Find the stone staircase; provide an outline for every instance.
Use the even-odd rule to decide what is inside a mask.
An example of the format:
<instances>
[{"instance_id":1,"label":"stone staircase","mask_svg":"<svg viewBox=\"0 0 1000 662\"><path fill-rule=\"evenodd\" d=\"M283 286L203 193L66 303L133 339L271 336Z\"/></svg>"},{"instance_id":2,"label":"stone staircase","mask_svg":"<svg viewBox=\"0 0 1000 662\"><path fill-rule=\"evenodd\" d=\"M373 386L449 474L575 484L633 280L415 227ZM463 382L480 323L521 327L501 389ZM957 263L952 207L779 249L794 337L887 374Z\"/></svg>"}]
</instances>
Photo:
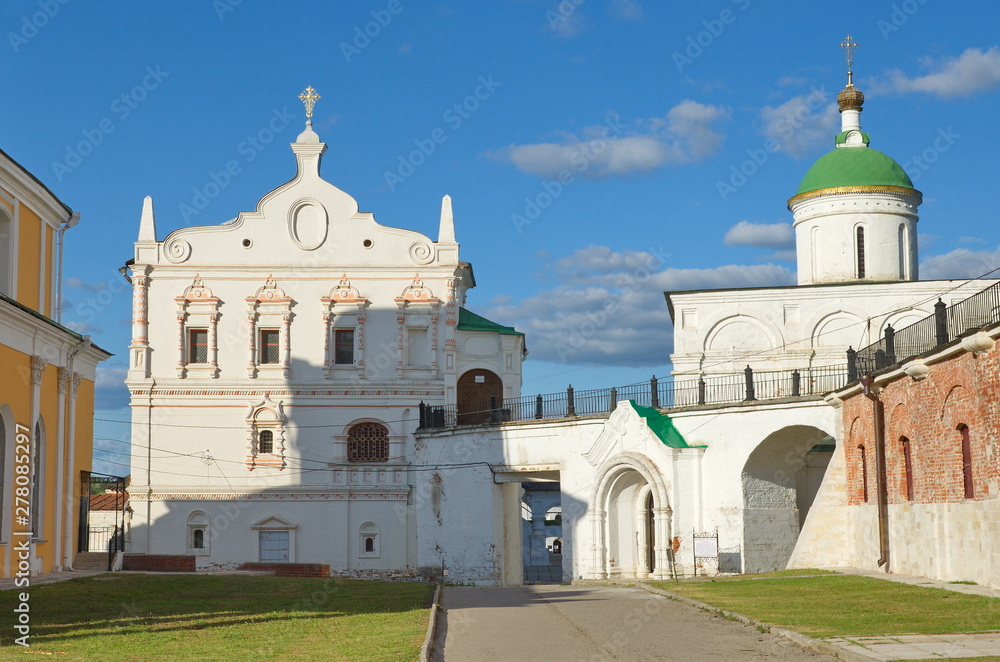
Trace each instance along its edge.
<instances>
[{"instance_id":1,"label":"stone staircase","mask_svg":"<svg viewBox=\"0 0 1000 662\"><path fill-rule=\"evenodd\" d=\"M88 571L107 571L108 567L108 552L78 552L75 557L74 562L74 570L79 571L83 570Z\"/></svg>"}]
</instances>

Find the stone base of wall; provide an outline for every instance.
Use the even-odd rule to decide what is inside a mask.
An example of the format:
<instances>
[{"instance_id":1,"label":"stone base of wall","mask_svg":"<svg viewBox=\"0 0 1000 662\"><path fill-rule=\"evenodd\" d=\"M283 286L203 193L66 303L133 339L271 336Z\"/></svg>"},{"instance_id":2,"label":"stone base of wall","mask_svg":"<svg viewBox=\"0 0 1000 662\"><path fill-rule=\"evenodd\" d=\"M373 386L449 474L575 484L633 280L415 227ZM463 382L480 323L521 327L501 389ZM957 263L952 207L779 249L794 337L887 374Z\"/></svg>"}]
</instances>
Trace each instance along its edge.
<instances>
[{"instance_id":1,"label":"stone base of wall","mask_svg":"<svg viewBox=\"0 0 1000 662\"><path fill-rule=\"evenodd\" d=\"M126 553L123 558L123 570L161 572L196 572L195 556L183 555L173 555Z\"/></svg>"},{"instance_id":2,"label":"stone base of wall","mask_svg":"<svg viewBox=\"0 0 1000 662\"><path fill-rule=\"evenodd\" d=\"M363 579L370 580L393 581L427 581L428 577L413 568L404 568L393 570L335 570L330 573L330 576L338 578Z\"/></svg>"},{"instance_id":3,"label":"stone base of wall","mask_svg":"<svg viewBox=\"0 0 1000 662\"><path fill-rule=\"evenodd\" d=\"M273 574L279 577L331 577L329 564L309 564L287 563L245 563L239 567L239 570L266 572Z\"/></svg>"}]
</instances>

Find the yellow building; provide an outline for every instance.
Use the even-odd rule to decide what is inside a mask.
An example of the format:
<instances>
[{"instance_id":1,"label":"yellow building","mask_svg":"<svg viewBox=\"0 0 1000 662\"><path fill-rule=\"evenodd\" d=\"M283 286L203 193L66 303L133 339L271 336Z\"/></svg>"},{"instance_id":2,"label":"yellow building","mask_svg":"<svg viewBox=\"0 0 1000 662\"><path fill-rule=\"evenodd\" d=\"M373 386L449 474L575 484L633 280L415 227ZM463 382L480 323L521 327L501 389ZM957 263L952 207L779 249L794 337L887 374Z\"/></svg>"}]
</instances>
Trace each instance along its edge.
<instances>
[{"instance_id":1,"label":"yellow building","mask_svg":"<svg viewBox=\"0 0 1000 662\"><path fill-rule=\"evenodd\" d=\"M4 152L0 150L0 443L0 574L5 577L50 572L71 568L77 548L81 498L92 460L95 366L111 354L91 344L90 339L66 328L55 320L59 319L62 241L66 230L76 225L80 215L61 202L48 188Z\"/></svg>"}]
</instances>

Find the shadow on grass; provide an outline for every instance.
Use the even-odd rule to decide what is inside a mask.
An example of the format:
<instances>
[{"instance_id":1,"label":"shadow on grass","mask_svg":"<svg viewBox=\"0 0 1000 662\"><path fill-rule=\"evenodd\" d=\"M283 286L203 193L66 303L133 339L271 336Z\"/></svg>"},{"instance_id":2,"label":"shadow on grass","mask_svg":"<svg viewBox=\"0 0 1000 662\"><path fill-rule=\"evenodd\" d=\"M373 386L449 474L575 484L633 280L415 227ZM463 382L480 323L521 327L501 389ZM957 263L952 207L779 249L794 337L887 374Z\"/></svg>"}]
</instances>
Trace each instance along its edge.
<instances>
[{"instance_id":1,"label":"shadow on grass","mask_svg":"<svg viewBox=\"0 0 1000 662\"><path fill-rule=\"evenodd\" d=\"M193 575L121 575L114 581L103 581L90 577L30 588L31 635L33 640L54 644L93 637L229 628L233 626L279 624L284 628L292 624L360 615L406 613L429 608L433 585L421 583L396 583L328 578L286 578L234 575L215 576ZM12 612L22 589L0 592L0 632L12 632L18 615ZM10 645L10 638L3 637L5 644Z\"/></svg>"}]
</instances>

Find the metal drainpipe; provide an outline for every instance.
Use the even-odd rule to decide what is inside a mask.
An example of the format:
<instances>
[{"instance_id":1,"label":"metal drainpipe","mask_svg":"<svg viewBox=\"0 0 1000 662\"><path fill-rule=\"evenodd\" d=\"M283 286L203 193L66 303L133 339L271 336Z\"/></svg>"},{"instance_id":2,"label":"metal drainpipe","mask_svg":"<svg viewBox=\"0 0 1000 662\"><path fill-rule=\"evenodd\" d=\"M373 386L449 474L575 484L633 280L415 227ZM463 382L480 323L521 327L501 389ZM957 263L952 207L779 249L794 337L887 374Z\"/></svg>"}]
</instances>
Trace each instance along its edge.
<instances>
[{"instance_id":1,"label":"metal drainpipe","mask_svg":"<svg viewBox=\"0 0 1000 662\"><path fill-rule=\"evenodd\" d=\"M889 544L888 523L887 478L885 454L885 427L884 406L874 387L874 379L869 374L860 378L864 395L873 402L876 462L877 498L880 558L878 560L878 566L885 566L885 571L889 573Z\"/></svg>"}]
</instances>

